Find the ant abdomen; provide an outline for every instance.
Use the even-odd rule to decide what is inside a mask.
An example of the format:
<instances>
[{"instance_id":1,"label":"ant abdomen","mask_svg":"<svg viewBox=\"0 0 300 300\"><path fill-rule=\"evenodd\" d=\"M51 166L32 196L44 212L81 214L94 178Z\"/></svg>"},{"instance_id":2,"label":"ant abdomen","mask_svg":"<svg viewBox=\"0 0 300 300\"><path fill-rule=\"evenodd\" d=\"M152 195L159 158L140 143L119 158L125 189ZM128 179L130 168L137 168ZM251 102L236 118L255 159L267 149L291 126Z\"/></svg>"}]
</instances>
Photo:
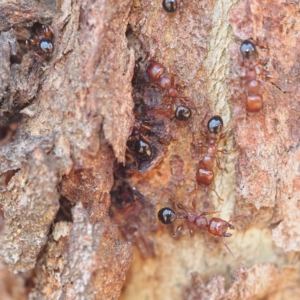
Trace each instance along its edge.
<instances>
[{"instance_id":1,"label":"ant abdomen","mask_svg":"<svg viewBox=\"0 0 300 300\"><path fill-rule=\"evenodd\" d=\"M158 81L160 77L165 71L166 70L164 66L158 62L154 61L155 62L150 63L147 69L147 73L152 80L154 81Z\"/></svg>"},{"instance_id":2,"label":"ant abdomen","mask_svg":"<svg viewBox=\"0 0 300 300\"><path fill-rule=\"evenodd\" d=\"M206 170L200 167L199 167L196 174L196 180L199 185L202 185L207 186L211 184L214 178L214 172L211 170Z\"/></svg>"},{"instance_id":3,"label":"ant abdomen","mask_svg":"<svg viewBox=\"0 0 300 300\"><path fill-rule=\"evenodd\" d=\"M249 95L246 100L246 109L248 112L252 112L254 113L258 112L262 109L263 105L263 100L261 95Z\"/></svg>"}]
</instances>

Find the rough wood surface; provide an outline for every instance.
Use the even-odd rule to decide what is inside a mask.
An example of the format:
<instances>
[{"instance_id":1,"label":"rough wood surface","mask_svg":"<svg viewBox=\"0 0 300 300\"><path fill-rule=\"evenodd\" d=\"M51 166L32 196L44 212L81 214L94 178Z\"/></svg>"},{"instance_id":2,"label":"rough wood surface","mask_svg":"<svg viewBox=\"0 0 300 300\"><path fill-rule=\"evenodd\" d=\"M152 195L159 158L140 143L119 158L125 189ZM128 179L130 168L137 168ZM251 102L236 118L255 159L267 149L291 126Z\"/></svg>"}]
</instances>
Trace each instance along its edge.
<instances>
[{"instance_id":1,"label":"rough wood surface","mask_svg":"<svg viewBox=\"0 0 300 300\"><path fill-rule=\"evenodd\" d=\"M300 299L299 259L300 239L298 224L300 213L300 155L299 46L300 18L299 1L266 1L201 0L183 1L183 10L170 14L164 11L160 0L73 1L69 0L13 1L0 1L0 126L4 126L15 113L23 113L23 118L11 142L0 146L0 299L154 299ZM115 161L125 162L126 142L133 125L134 90L133 81L135 60L139 60L143 73L149 61L159 61L180 86L181 95L192 99L195 106L191 120L184 124L171 119L167 133L172 141L168 147L164 146L159 166L145 174L134 172L125 179L127 184L136 188L139 199L122 207L111 207L110 192L113 186ZM236 258L230 256L220 238L198 231L192 240L185 229L177 239L171 235L175 227L159 224L156 215L160 208L172 205L169 195L189 208L196 196L198 211L217 211L217 216L227 220L235 215L233 236L225 239ZM215 169L215 178L212 187L225 201L220 201L214 191L197 186L194 181L197 163L203 153L197 142L204 141L201 133L203 117L217 114L222 116L228 136L219 147L235 150L227 155L220 154L221 165L228 171ZM259 78L264 84L263 92L264 106L258 114L247 114L245 108L245 89L241 78L244 74L239 48L242 41L251 38L256 43L261 71ZM54 33L54 53L47 63L25 47L25 40L31 36L35 22L51 25Z\"/></svg>"}]
</instances>

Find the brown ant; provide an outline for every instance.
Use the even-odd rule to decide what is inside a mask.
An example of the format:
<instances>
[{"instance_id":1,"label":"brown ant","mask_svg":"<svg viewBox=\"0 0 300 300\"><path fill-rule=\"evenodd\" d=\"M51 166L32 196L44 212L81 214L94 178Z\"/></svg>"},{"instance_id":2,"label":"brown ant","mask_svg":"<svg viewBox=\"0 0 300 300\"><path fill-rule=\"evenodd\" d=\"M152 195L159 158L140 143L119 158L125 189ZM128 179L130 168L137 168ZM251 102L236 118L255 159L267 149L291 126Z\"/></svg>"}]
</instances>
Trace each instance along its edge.
<instances>
[{"instance_id":1,"label":"brown ant","mask_svg":"<svg viewBox=\"0 0 300 300\"><path fill-rule=\"evenodd\" d=\"M147 69L147 73L150 78L162 89L166 91L168 96L174 100L179 98L178 86L174 84L174 78L170 77L166 72L166 68L160 63L155 60L148 65ZM192 104L189 98L180 97L180 104L176 107L175 116L176 120L185 121L191 117L192 113L191 109L188 107L188 103ZM174 103L172 102L166 106L172 107Z\"/></svg>"},{"instance_id":2,"label":"brown ant","mask_svg":"<svg viewBox=\"0 0 300 300\"><path fill-rule=\"evenodd\" d=\"M202 159L198 162L196 174L196 182L200 185L209 186L212 182L214 178L213 165L215 160L217 162L217 166L220 170L224 170L220 166L220 162L218 156L217 158L217 153L220 152L224 154L228 154L228 151L225 149L218 149L217 146L220 140L224 139L228 133L226 131L218 136L218 134L222 131L223 127L223 119L217 115L210 118L207 123L207 130L205 133L201 133L206 137L206 145L201 145L201 147L206 148L206 153ZM204 126L204 118L201 125ZM221 199L216 193L219 198Z\"/></svg>"},{"instance_id":3,"label":"brown ant","mask_svg":"<svg viewBox=\"0 0 300 300\"><path fill-rule=\"evenodd\" d=\"M171 77L166 74L166 69L163 65L156 61L152 61L148 66L147 69L147 73L152 80L161 88L167 91L168 96L172 98L178 98L179 94L175 86L174 85L174 78Z\"/></svg>"},{"instance_id":4,"label":"brown ant","mask_svg":"<svg viewBox=\"0 0 300 300\"><path fill-rule=\"evenodd\" d=\"M164 158L159 154L166 152L166 146L170 143L172 136L171 138L170 119L163 117L162 118L154 117L148 113L149 109L142 99L139 99L140 103L136 103L134 111L135 121L133 127L132 132L127 141L127 161L133 160L137 166L140 173L143 173L152 169ZM128 168L132 170L132 167Z\"/></svg>"},{"instance_id":5,"label":"brown ant","mask_svg":"<svg viewBox=\"0 0 300 300\"><path fill-rule=\"evenodd\" d=\"M179 8L181 12L183 8L183 1L179 0L180 1L174 0L163 0L162 3L163 8L169 13L172 13L176 11L178 6L178 1L179 3Z\"/></svg>"},{"instance_id":6,"label":"brown ant","mask_svg":"<svg viewBox=\"0 0 300 300\"><path fill-rule=\"evenodd\" d=\"M50 25L40 24L38 22L38 24L34 26L34 33L32 37L27 40L26 39L26 44L29 49L30 45L33 49L35 55L39 58L45 61L50 59L52 54L54 50L54 45L53 41L54 35L53 31Z\"/></svg>"},{"instance_id":7,"label":"brown ant","mask_svg":"<svg viewBox=\"0 0 300 300\"><path fill-rule=\"evenodd\" d=\"M255 68L258 64L257 59L257 51L255 46L250 40L246 40L241 43L240 51L243 57L243 65L245 66L246 72L245 78L246 82L246 90L247 94L246 103L246 110L249 112L254 113L258 112L262 109L263 105L263 98L261 94L262 90L262 82L256 79L257 74Z\"/></svg>"},{"instance_id":8,"label":"brown ant","mask_svg":"<svg viewBox=\"0 0 300 300\"><path fill-rule=\"evenodd\" d=\"M175 202L178 208L185 212L182 214L176 214L170 207L165 207L159 210L158 214L158 218L163 224L167 225L173 223L177 219L185 220L189 223L191 227L195 227L208 231L209 233L213 235L222 237L222 241L231 255L234 257L233 253L231 251L225 242L224 238L232 236L232 234L227 232L228 229L234 230L236 228L232 224L220 218L211 218L210 220L205 217L216 212L202 212L200 215L195 212L191 212L185 209L183 205ZM183 229L183 223L176 228L173 235L176 235ZM193 237L194 233L194 229L192 228L190 231L190 236ZM195 211L196 206L193 200L193 207Z\"/></svg>"}]
</instances>

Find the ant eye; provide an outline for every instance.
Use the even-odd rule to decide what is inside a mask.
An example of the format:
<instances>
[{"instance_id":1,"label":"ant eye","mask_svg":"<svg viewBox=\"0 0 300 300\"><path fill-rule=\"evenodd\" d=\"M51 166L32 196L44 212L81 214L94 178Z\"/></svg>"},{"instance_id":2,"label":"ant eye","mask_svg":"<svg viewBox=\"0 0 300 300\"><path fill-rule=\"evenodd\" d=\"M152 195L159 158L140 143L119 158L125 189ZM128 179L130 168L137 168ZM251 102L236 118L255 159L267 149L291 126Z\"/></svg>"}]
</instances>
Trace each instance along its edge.
<instances>
[{"instance_id":1,"label":"ant eye","mask_svg":"<svg viewBox=\"0 0 300 300\"><path fill-rule=\"evenodd\" d=\"M140 139L135 143L135 148L136 154L138 154L141 158L150 159L152 156L152 151L151 146L147 143Z\"/></svg>"},{"instance_id":2,"label":"ant eye","mask_svg":"<svg viewBox=\"0 0 300 300\"><path fill-rule=\"evenodd\" d=\"M178 106L176 110L175 115L176 119L183 121L184 121L190 118L191 116L191 111L188 107L184 106Z\"/></svg>"},{"instance_id":3,"label":"ant eye","mask_svg":"<svg viewBox=\"0 0 300 300\"><path fill-rule=\"evenodd\" d=\"M51 54L53 51L53 43L51 41L47 40L44 39L43 41L42 39L39 45L41 50L45 53Z\"/></svg>"},{"instance_id":4,"label":"ant eye","mask_svg":"<svg viewBox=\"0 0 300 300\"><path fill-rule=\"evenodd\" d=\"M240 49L241 53L244 58L249 59L251 57L252 57L256 56L257 52L256 51L255 45L250 41L249 40L245 40L241 45Z\"/></svg>"},{"instance_id":5,"label":"ant eye","mask_svg":"<svg viewBox=\"0 0 300 300\"><path fill-rule=\"evenodd\" d=\"M218 133L222 130L223 126L223 121L221 117L219 116L214 116L208 121L207 125L208 131L211 133L217 134Z\"/></svg>"},{"instance_id":6,"label":"ant eye","mask_svg":"<svg viewBox=\"0 0 300 300\"><path fill-rule=\"evenodd\" d=\"M162 208L158 213L158 219L164 224L170 224L176 219L176 215L174 211L172 209L165 207L167 208Z\"/></svg>"},{"instance_id":7,"label":"ant eye","mask_svg":"<svg viewBox=\"0 0 300 300\"><path fill-rule=\"evenodd\" d=\"M163 0L162 4L164 9L168 12L170 13L175 11L177 8L177 0Z\"/></svg>"}]
</instances>

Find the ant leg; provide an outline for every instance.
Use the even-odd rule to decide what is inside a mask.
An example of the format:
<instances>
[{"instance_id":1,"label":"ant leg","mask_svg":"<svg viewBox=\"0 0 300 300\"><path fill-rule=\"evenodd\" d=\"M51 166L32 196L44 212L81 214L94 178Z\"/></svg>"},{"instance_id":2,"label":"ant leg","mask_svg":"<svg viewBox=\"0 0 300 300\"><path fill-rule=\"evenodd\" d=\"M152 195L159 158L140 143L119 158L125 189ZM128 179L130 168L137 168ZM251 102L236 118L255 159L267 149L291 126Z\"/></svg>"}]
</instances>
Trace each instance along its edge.
<instances>
[{"instance_id":1,"label":"ant leg","mask_svg":"<svg viewBox=\"0 0 300 300\"><path fill-rule=\"evenodd\" d=\"M34 55L40 59L44 61L46 61L46 59L38 54L34 52Z\"/></svg>"},{"instance_id":2,"label":"ant leg","mask_svg":"<svg viewBox=\"0 0 300 300\"><path fill-rule=\"evenodd\" d=\"M195 185L195 187L193 191L193 195L192 206L194 211L198 210L197 209L196 194L197 189L197 185Z\"/></svg>"},{"instance_id":3,"label":"ant leg","mask_svg":"<svg viewBox=\"0 0 300 300\"><path fill-rule=\"evenodd\" d=\"M216 144L220 142L221 140L226 138L227 137L228 131L226 131L221 134L216 142Z\"/></svg>"},{"instance_id":4,"label":"ant leg","mask_svg":"<svg viewBox=\"0 0 300 300\"><path fill-rule=\"evenodd\" d=\"M224 237L226 236L227 238L227 235L222 235L222 239L223 243L233 258L235 258L235 257L230 249L226 243Z\"/></svg>"},{"instance_id":5,"label":"ant leg","mask_svg":"<svg viewBox=\"0 0 300 300\"><path fill-rule=\"evenodd\" d=\"M188 179L196 183L197 183L196 179L195 179L188 177L186 178Z\"/></svg>"},{"instance_id":6,"label":"ant leg","mask_svg":"<svg viewBox=\"0 0 300 300\"><path fill-rule=\"evenodd\" d=\"M238 218L242 217L246 217L246 218L250 216L252 214L248 213L248 214L246 213L244 214L238 215L230 217L230 218L228 222L228 224L231 226L227 226L231 229L234 229L234 226L229 223L231 222Z\"/></svg>"},{"instance_id":7,"label":"ant leg","mask_svg":"<svg viewBox=\"0 0 300 300\"><path fill-rule=\"evenodd\" d=\"M151 144L151 142L147 137L142 134L140 134L140 135L144 141L150 144Z\"/></svg>"},{"instance_id":8,"label":"ant leg","mask_svg":"<svg viewBox=\"0 0 300 300\"><path fill-rule=\"evenodd\" d=\"M217 149L217 152L219 152L223 154L229 154L233 151L232 150L222 149Z\"/></svg>"},{"instance_id":9,"label":"ant leg","mask_svg":"<svg viewBox=\"0 0 300 300\"><path fill-rule=\"evenodd\" d=\"M223 201L224 201L224 199L220 197L216 190L211 187L208 188L210 189L215 192L215 193L220 200Z\"/></svg>"},{"instance_id":10,"label":"ant leg","mask_svg":"<svg viewBox=\"0 0 300 300\"><path fill-rule=\"evenodd\" d=\"M178 235L181 231L184 225L183 224L183 223L179 225L174 232L173 235L174 236Z\"/></svg>"},{"instance_id":11,"label":"ant leg","mask_svg":"<svg viewBox=\"0 0 300 300\"><path fill-rule=\"evenodd\" d=\"M181 203L175 202L176 205L179 209L184 210L187 214L188 212Z\"/></svg>"},{"instance_id":12,"label":"ant leg","mask_svg":"<svg viewBox=\"0 0 300 300\"><path fill-rule=\"evenodd\" d=\"M191 238L194 237L194 229L190 229L190 236Z\"/></svg>"},{"instance_id":13,"label":"ant leg","mask_svg":"<svg viewBox=\"0 0 300 300\"><path fill-rule=\"evenodd\" d=\"M146 124L142 123L141 126L142 127L147 130L151 131L153 128L153 127L149 125L144 125Z\"/></svg>"},{"instance_id":14,"label":"ant leg","mask_svg":"<svg viewBox=\"0 0 300 300\"><path fill-rule=\"evenodd\" d=\"M50 25L49 27L45 25L42 25L42 30L44 34L47 38L51 38L52 34L53 36L53 32L54 31L50 30Z\"/></svg>"},{"instance_id":15,"label":"ant leg","mask_svg":"<svg viewBox=\"0 0 300 300\"><path fill-rule=\"evenodd\" d=\"M220 161L218 157L216 157L217 166L219 170L223 171L224 169L227 173L228 172L226 168L222 168L220 164Z\"/></svg>"},{"instance_id":16,"label":"ant leg","mask_svg":"<svg viewBox=\"0 0 300 300\"><path fill-rule=\"evenodd\" d=\"M199 217L202 216L213 214L221 212L219 211L213 211L211 212L202 212L199 216Z\"/></svg>"}]
</instances>

